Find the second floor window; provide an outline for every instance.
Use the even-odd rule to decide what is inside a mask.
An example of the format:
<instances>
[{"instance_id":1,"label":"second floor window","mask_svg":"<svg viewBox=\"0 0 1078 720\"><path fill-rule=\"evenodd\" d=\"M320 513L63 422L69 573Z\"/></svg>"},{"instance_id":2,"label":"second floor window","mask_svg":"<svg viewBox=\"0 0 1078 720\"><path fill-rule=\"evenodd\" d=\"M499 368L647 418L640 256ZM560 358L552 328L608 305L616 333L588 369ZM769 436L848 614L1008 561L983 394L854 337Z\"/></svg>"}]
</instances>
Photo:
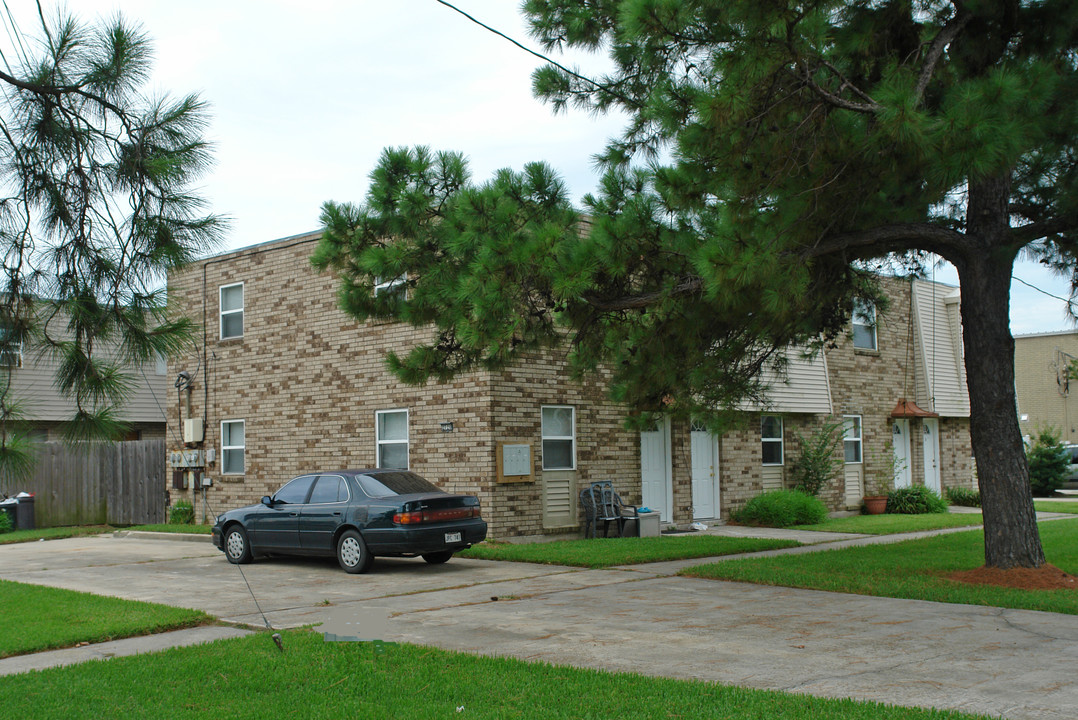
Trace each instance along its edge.
<instances>
[{"instance_id":1,"label":"second floor window","mask_svg":"<svg viewBox=\"0 0 1078 720\"><path fill-rule=\"evenodd\" d=\"M244 287L242 283L220 287L220 340L242 337L244 333Z\"/></svg>"},{"instance_id":2,"label":"second floor window","mask_svg":"<svg viewBox=\"0 0 1078 720\"><path fill-rule=\"evenodd\" d=\"M855 298L853 307L852 320L852 332L853 344L855 348L873 350L877 350L876 311L874 304Z\"/></svg>"}]
</instances>

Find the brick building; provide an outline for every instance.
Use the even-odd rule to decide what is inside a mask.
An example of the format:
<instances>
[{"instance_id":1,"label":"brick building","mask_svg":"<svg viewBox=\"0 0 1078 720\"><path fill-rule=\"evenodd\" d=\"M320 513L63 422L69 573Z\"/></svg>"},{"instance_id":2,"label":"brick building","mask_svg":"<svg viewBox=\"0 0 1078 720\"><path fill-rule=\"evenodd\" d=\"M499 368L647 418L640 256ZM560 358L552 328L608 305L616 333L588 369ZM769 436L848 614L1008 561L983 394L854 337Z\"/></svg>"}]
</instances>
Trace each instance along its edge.
<instances>
[{"instance_id":1,"label":"brick building","mask_svg":"<svg viewBox=\"0 0 1078 720\"><path fill-rule=\"evenodd\" d=\"M1024 438L1034 436L1042 429L1052 428L1059 431L1064 442L1078 442L1078 397L1075 403L1069 402L1072 389L1078 392L1078 378L1071 378L1068 371L1072 363L1078 362L1078 331L1064 331L1015 336L1015 372L1020 426Z\"/></svg>"},{"instance_id":2,"label":"brick building","mask_svg":"<svg viewBox=\"0 0 1078 720\"><path fill-rule=\"evenodd\" d=\"M580 532L577 492L590 481L612 480L626 501L660 510L664 522L685 526L694 519L720 519L767 488L789 486L788 467L799 451L796 434L808 435L828 417L846 424L844 474L820 495L833 508L859 507L862 497L898 484L970 485L973 478L955 288L918 281L885 279L891 308L876 319L874 308L862 308L849 338L809 362L792 355L787 378L775 379L769 408L746 408L744 425L718 438L694 424L665 420L647 432L629 432L623 428L624 409L607 399L602 377L570 383L564 359L555 351L538 354L502 372L477 371L445 384L406 386L385 370L384 355L389 348L401 352L427 335L405 325L382 322L356 323L338 308L336 278L315 272L307 261L320 235L312 233L254 246L202 261L169 278L169 296L175 310L203 323L201 346L170 361L173 377L183 370L193 376L189 398L171 398L168 422L178 428L180 419L203 418L210 487L204 489L208 516L270 493L293 476L321 468L405 466L449 491L478 494L493 538ZM895 454L902 458L902 472L892 480Z\"/></svg>"}]
</instances>

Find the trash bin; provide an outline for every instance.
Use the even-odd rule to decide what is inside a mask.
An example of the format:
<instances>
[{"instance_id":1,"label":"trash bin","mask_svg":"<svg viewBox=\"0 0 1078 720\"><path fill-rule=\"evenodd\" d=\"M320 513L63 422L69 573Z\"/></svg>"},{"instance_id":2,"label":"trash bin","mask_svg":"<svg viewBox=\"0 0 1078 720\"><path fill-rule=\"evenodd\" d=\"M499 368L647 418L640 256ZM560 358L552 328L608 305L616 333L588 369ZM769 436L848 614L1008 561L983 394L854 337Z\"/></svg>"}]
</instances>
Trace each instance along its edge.
<instances>
[{"instance_id":1,"label":"trash bin","mask_svg":"<svg viewBox=\"0 0 1078 720\"><path fill-rule=\"evenodd\" d=\"M18 529L23 530L31 530L36 528L35 522L34 505L35 498L33 493L20 492L16 497L18 502L16 514L16 524Z\"/></svg>"},{"instance_id":2,"label":"trash bin","mask_svg":"<svg viewBox=\"0 0 1078 720\"><path fill-rule=\"evenodd\" d=\"M0 502L0 513L6 514L10 520L10 525L11 529L17 529L17 511L18 501L13 498L6 498Z\"/></svg>"},{"instance_id":3,"label":"trash bin","mask_svg":"<svg viewBox=\"0 0 1078 720\"><path fill-rule=\"evenodd\" d=\"M657 511L643 512L638 513L638 517L637 528L639 537L658 537L660 534L660 513Z\"/></svg>"}]
</instances>

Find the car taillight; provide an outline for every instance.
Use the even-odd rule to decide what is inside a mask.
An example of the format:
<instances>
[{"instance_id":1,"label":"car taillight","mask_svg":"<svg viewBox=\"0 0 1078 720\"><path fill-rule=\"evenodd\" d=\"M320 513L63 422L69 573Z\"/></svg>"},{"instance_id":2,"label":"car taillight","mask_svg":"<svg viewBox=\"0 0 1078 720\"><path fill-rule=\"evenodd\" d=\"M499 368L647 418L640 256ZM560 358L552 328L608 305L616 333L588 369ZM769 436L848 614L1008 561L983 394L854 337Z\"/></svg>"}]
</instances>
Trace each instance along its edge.
<instances>
[{"instance_id":1,"label":"car taillight","mask_svg":"<svg viewBox=\"0 0 1078 720\"><path fill-rule=\"evenodd\" d=\"M396 513L393 517L393 523L405 525L447 521L480 517L480 509L477 505L468 507L443 509L429 509L418 511Z\"/></svg>"}]
</instances>

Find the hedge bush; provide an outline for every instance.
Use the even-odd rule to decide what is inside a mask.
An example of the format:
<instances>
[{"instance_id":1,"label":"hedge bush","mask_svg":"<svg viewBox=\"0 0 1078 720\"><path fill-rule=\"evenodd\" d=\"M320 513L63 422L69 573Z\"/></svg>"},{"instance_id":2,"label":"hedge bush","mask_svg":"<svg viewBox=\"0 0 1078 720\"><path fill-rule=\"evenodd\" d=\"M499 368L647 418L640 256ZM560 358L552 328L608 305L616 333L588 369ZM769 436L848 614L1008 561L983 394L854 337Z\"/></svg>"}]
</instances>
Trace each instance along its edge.
<instances>
[{"instance_id":1,"label":"hedge bush","mask_svg":"<svg viewBox=\"0 0 1078 720\"><path fill-rule=\"evenodd\" d=\"M916 485L893 490L888 495L886 513L891 514L916 514L939 513L947 512L948 503L939 496L936 492L925 486Z\"/></svg>"},{"instance_id":2,"label":"hedge bush","mask_svg":"<svg viewBox=\"0 0 1078 720\"><path fill-rule=\"evenodd\" d=\"M10 532L14 530L14 525L11 516L6 512L0 512L0 534Z\"/></svg>"},{"instance_id":3,"label":"hedge bush","mask_svg":"<svg viewBox=\"0 0 1078 720\"><path fill-rule=\"evenodd\" d=\"M1050 427L1040 431L1027 451L1027 456L1032 494L1036 496L1051 496L1063 485L1069 466L1070 457L1061 443L1059 433Z\"/></svg>"},{"instance_id":4,"label":"hedge bush","mask_svg":"<svg viewBox=\"0 0 1078 720\"><path fill-rule=\"evenodd\" d=\"M965 488L947 488L945 492L946 498L951 505L971 507L981 507L981 501L979 491Z\"/></svg>"},{"instance_id":5,"label":"hedge bush","mask_svg":"<svg viewBox=\"0 0 1078 720\"><path fill-rule=\"evenodd\" d=\"M822 501L817 498L798 490L779 490L765 493L753 498L740 510L732 513L732 519L739 523L771 527L786 527L795 525L820 523L827 518L828 510Z\"/></svg>"},{"instance_id":6,"label":"hedge bush","mask_svg":"<svg viewBox=\"0 0 1078 720\"><path fill-rule=\"evenodd\" d=\"M181 500L172 505L169 515L169 524L189 524L193 523L194 517L194 509L190 501L185 500Z\"/></svg>"}]
</instances>

